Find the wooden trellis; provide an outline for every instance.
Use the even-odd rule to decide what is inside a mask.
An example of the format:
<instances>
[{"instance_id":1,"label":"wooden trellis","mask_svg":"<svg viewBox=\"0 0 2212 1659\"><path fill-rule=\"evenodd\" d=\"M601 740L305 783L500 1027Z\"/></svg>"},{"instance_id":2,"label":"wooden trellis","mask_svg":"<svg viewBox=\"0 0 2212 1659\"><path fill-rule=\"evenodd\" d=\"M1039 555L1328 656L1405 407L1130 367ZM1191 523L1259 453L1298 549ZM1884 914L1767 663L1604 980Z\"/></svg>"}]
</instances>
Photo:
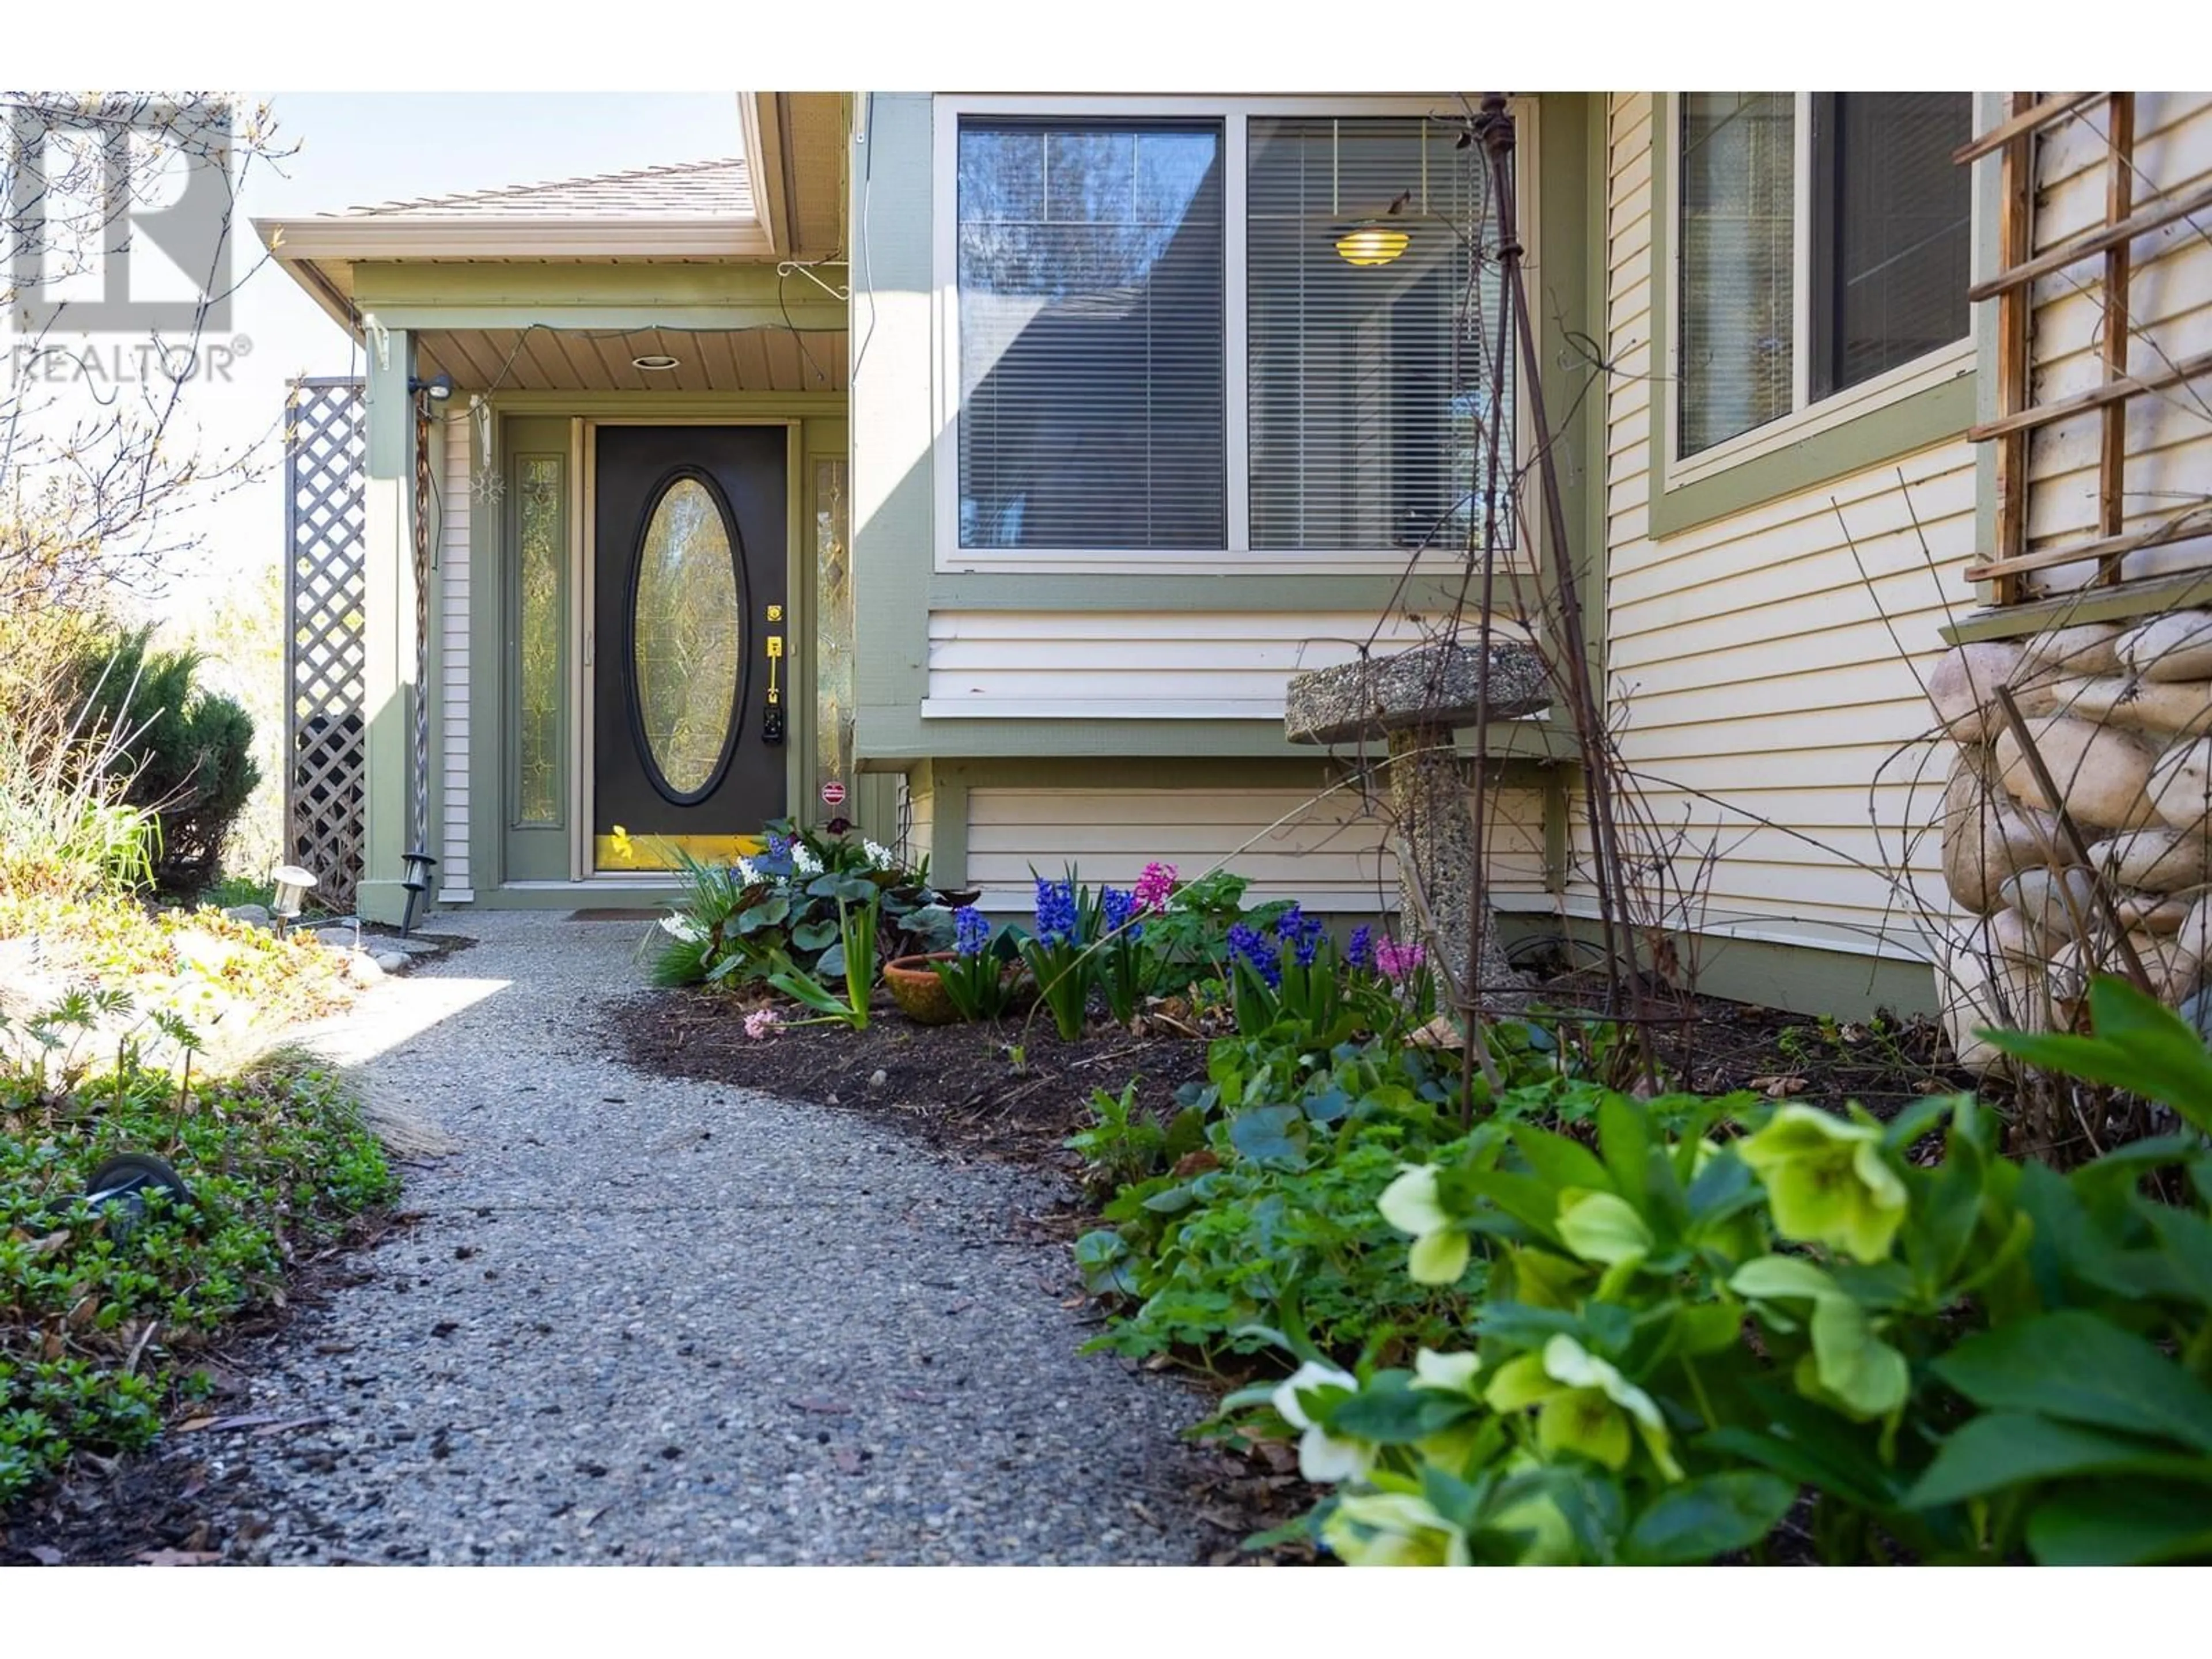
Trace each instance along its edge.
<instances>
[{"instance_id":1,"label":"wooden trellis","mask_svg":"<svg viewBox=\"0 0 2212 1659\"><path fill-rule=\"evenodd\" d=\"M2093 585L2118 584L2126 556L2191 532L2191 520L2178 516L2147 528L2125 530L2123 495L2127 401L2212 373L2212 353L2198 354L2145 374L2129 374L2130 250L2136 239L2212 208L2212 187L2155 191L2139 204L2135 152L2135 97L2132 92L2033 94L2009 94L2006 118L1955 152L1954 161L1969 166L1992 154L2000 155L1999 271L1968 291L1972 301L1997 301L1997 415L1970 429L1970 438L1997 445L1996 546L1966 573L1971 580L1992 581L1999 605L2020 600L2027 574L2087 561L2094 563ZM2039 405L2033 401L2032 316L2035 281L2092 258L2101 260L2103 380L2094 388ZM2032 551L2028 549L2030 434L2057 422L2094 414L2100 420L2097 534ZM2039 252L2036 249L2036 145L2045 129L2099 101L2106 106L2107 151L2104 219Z\"/></svg>"},{"instance_id":2,"label":"wooden trellis","mask_svg":"<svg viewBox=\"0 0 2212 1659\"><path fill-rule=\"evenodd\" d=\"M292 382L286 438L286 678L289 720L286 809L288 855L319 877L315 898L325 908L351 908L362 871L365 774L365 387L358 378L307 378Z\"/></svg>"}]
</instances>

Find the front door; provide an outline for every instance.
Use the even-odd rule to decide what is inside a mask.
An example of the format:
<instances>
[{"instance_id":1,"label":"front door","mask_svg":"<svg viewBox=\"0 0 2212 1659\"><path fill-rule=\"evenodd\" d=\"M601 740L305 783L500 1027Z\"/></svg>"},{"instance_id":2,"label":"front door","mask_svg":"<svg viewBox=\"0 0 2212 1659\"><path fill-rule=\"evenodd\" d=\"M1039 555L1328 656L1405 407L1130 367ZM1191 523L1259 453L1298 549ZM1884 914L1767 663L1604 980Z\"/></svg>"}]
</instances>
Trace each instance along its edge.
<instances>
[{"instance_id":1,"label":"front door","mask_svg":"<svg viewBox=\"0 0 2212 1659\"><path fill-rule=\"evenodd\" d=\"M670 867L677 847L702 859L725 859L757 848L761 823L786 811L785 726L791 703L786 606L787 432L783 426L599 426L596 434L592 777L595 866L603 871Z\"/></svg>"}]
</instances>

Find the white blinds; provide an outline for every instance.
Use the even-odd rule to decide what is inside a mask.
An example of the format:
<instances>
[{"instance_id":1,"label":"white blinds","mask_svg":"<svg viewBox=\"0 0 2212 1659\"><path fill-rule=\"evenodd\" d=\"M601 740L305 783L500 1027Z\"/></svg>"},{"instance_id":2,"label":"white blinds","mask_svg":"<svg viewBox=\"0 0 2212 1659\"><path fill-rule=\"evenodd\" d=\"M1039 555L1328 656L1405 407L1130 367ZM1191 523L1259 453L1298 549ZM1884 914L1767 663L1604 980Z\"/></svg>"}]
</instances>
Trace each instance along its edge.
<instances>
[{"instance_id":1,"label":"white blinds","mask_svg":"<svg viewBox=\"0 0 2212 1659\"><path fill-rule=\"evenodd\" d=\"M1793 404L1794 300L1795 97L1790 93L1686 93L1680 94L1679 455L1686 457L1790 411Z\"/></svg>"},{"instance_id":2,"label":"white blinds","mask_svg":"<svg viewBox=\"0 0 2212 1659\"><path fill-rule=\"evenodd\" d=\"M1498 297L1495 264L1474 258L1468 242L1494 251L1496 237L1480 151L1455 151L1453 128L1418 117L1255 118L1248 124L1248 269L1251 545L1257 550L1359 550L1464 544L1492 410L1504 410L1499 470L1512 469L1510 352L1494 373ZM1384 264L1353 264L1337 248L1338 240L1370 221L1407 237L1402 252Z\"/></svg>"},{"instance_id":3,"label":"white blinds","mask_svg":"<svg viewBox=\"0 0 2212 1659\"><path fill-rule=\"evenodd\" d=\"M959 541L963 549L1218 550L1226 546L1223 142L1220 124L963 120L958 137Z\"/></svg>"}]
</instances>

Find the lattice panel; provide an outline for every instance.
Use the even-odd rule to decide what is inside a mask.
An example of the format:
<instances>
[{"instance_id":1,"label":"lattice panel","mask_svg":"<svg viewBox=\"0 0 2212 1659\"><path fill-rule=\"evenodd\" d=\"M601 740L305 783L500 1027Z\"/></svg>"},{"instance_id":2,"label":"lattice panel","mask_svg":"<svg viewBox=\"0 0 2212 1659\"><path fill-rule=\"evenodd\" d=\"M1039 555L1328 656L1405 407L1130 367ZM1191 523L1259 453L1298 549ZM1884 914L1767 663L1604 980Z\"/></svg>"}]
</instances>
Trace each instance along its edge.
<instances>
[{"instance_id":1,"label":"lattice panel","mask_svg":"<svg viewBox=\"0 0 2212 1659\"><path fill-rule=\"evenodd\" d=\"M286 446L287 593L290 764L286 794L289 856L319 877L315 898L326 908L351 908L362 872L365 775L365 387L359 379L315 379L293 382Z\"/></svg>"}]
</instances>

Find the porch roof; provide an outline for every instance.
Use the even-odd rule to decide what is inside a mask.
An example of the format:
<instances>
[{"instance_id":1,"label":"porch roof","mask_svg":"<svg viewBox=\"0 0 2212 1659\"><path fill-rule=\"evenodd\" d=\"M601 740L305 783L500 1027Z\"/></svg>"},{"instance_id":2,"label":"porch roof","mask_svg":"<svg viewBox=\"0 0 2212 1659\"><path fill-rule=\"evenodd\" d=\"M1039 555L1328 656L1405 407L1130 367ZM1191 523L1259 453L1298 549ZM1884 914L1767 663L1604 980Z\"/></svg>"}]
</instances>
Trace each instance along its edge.
<instances>
[{"instance_id":1,"label":"porch roof","mask_svg":"<svg viewBox=\"0 0 2212 1659\"><path fill-rule=\"evenodd\" d=\"M842 94L747 93L737 95L741 155L560 180L384 204L296 218L255 220L255 228L273 257L335 319L358 336L362 327L356 268L364 264L722 264L780 259L806 261L842 252L847 97Z\"/></svg>"}]
</instances>

